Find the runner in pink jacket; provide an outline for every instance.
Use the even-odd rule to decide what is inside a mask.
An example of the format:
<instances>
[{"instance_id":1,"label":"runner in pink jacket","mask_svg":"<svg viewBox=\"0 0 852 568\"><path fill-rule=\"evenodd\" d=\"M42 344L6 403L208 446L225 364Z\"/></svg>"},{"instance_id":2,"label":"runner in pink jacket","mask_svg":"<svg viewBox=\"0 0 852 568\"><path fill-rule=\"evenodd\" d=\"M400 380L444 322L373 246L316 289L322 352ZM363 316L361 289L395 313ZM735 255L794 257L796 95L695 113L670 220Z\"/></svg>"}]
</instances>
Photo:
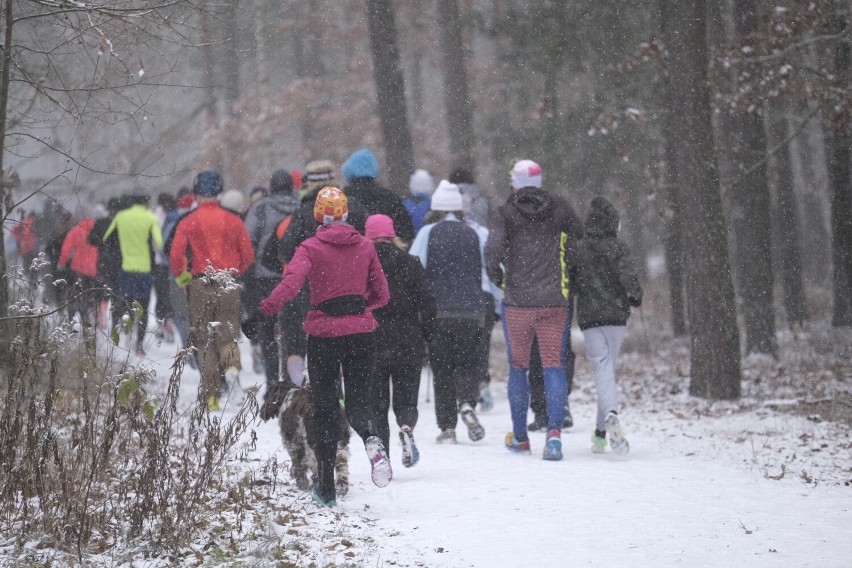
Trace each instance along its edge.
<instances>
[{"instance_id":1,"label":"runner in pink jacket","mask_svg":"<svg viewBox=\"0 0 852 568\"><path fill-rule=\"evenodd\" d=\"M303 326L307 334L318 337L334 337L373 332L378 327L372 311L387 304L389 299L388 285L372 242L359 234L353 227L343 222L337 222L319 227L315 236L303 242L286 268L282 281L261 304L261 310L268 315L276 314L284 305L295 297L307 279L310 284L310 303L311 307ZM365 303L363 313L333 316L317 308L324 302L338 297L360 296Z\"/></svg>"},{"instance_id":2,"label":"runner in pink jacket","mask_svg":"<svg viewBox=\"0 0 852 568\"><path fill-rule=\"evenodd\" d=\"M327 506L337 505L334 469L338 440L339 382L341 368L343 372L346 415L351 426L363 440L372 469L372 480L379 487L385 487L392 479L392 470L384 445L379 436L374 382L376 353L375 334L377 323L371 312L387 304L389 299L388 284L373 244L345 222L348 215L347 197L337 188L325 187L317 194L314 210L315 219L320 226L315 235L302 243L285 269L282 281L260 304L261 312L269 317L275 314L289 301L295 298L305 281L309 283L311 308L303 325L308 337L307 352L308 370L314 405L313 418L316 431L314 450L318 465L318 477L313 495L316 502Z\"/></svg>"}]
</instances>

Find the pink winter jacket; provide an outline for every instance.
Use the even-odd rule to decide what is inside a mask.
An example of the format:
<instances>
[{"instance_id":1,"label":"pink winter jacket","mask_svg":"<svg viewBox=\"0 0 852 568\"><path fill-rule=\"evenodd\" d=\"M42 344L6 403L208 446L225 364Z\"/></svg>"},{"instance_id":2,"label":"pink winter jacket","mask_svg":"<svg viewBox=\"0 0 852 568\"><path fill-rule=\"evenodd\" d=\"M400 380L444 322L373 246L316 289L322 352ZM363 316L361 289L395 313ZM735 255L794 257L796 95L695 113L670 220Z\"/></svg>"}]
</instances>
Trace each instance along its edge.
<instances>
[{"instance_id":1,"label":"pink winter jacket","mask_svg":"<svg viewBox=\"0 0 852 568\"><path fill-rule=\"evenodd\" d=\"M268 316L273 315L282 309L285 304L296 296L307 278L310 288L310 303L312 307L332 298L357 294L365 299L366 305L363 315L330 316L319 310L310 309L302 328L310 335L320 337L337 337L374 331L378 327L371 311L387 304L389 300L389 287L372 242L359 234L352 226L342 223L336 223L318 228L315 236L306 240L300 245L286 269L282 280L272 292L260 304L261 311Z\"/></svg>"}]
</instances>

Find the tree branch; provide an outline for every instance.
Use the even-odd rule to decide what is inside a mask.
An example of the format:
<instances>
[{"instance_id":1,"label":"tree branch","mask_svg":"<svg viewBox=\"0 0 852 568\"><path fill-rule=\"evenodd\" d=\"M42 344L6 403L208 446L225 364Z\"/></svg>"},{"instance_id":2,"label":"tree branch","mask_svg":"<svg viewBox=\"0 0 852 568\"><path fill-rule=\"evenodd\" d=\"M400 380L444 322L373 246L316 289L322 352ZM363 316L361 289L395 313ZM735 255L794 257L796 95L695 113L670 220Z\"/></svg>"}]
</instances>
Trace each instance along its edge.
<instances>
[{"instance_id":1,"label":"tree branch","mask_svg":"<svg viewBox=\"0 0 852 568\"><path fill-rule=\"evenodd\" d=\"M773 156L787 147L787 145L801 133L815 114L821 110L817 105L810 111L793 132L788 135L787 137L772 148L767 150L765 156L750 166L745 170L735 179L730 184L729 189L733 189L740 183L760 168Z\"/></svg>"}]
</instances>

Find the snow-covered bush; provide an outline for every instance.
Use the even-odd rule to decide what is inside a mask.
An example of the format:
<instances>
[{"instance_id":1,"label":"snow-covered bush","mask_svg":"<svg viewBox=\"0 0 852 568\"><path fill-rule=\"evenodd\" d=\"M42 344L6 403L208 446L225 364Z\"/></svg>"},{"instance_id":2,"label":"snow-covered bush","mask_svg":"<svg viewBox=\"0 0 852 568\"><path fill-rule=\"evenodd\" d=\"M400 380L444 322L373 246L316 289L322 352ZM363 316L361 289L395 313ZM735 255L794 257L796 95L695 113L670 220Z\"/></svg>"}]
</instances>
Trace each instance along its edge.
<instances>
[{"instance_id":1,"label":"snow-covered bush","mask_svg":"<svg viewBox=\"0 0 852 568\"><path fill-rule=\"evenodd\" d=\"M45 306L25 292L18 296L3 331L12 338L0 353L0 532L7 547L11 538L20 551L35 546L83 557L117 547L132 548L132 542L145 542L146 552L152 552L151 542L170 552L185 547L197 533L208 510L209 495L217 489L228 458L258 410L252 395L232 419L224 422L208 412L205 404L194 405L188 413L178 407L180 380L187 352L178 353L167 386L157 401L149 392L155 373L144 365L132 366L108 338L100 344L98 352L83 348L85 341L60 308Z\"/></svg>"}]
</instances>

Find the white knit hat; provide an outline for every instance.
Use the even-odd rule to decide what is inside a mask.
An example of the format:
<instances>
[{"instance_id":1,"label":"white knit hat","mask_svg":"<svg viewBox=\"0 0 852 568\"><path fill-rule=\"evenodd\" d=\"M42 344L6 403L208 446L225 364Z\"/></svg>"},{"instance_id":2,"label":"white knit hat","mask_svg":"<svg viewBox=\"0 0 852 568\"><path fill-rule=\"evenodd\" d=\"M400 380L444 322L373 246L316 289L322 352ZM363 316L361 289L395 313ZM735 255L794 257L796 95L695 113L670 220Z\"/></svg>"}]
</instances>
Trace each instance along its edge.
<instances>
[{"instance_id":1,"label":"white knit hat","mask_svg":"<svg viewBox=\"0 0 852 568\"><path fill-rule=\"evenodd\" d=\"M513 189L517 190L526 187L530 187L541 188L542 182L542 170L539 164L531 160L519 160L514 165L511 171L511 181Z\"/></svg>"},{"instance_id":2,"label":"white knit hat","mask_svg":"<svg viewBox=\"0 0 852 568\"><path fill-rule=\"evenodd\" d=\"M431 194L434 188L434 180L427 170L422 169L418 169L410 176L409 188L412 195L419 193Z\"/></svg>"},{"instance_id":3,"label":"white knit hat","mask_svg":"<svg viewBox=\"0 0 852 568\"><path fill-rule=\"evenodd\" d=\"M445 180L441 180L431 199L431 209L435 211L442 211L451 212L463 210L463 199L461 194L457 185L451 183Z\"/></svg>"},{"instance_id":4,"label":"white knit hat","mask_svg":"<svg viewBox=\"0 0 852 568\"><path fill-rule=\"evenodd\" d=\"M231 211L241 213L243 210L245 203L245 196L242 191L234 189L227 191L220 195L219 200L222 207Z\"/></svg>"}]
</instances>

